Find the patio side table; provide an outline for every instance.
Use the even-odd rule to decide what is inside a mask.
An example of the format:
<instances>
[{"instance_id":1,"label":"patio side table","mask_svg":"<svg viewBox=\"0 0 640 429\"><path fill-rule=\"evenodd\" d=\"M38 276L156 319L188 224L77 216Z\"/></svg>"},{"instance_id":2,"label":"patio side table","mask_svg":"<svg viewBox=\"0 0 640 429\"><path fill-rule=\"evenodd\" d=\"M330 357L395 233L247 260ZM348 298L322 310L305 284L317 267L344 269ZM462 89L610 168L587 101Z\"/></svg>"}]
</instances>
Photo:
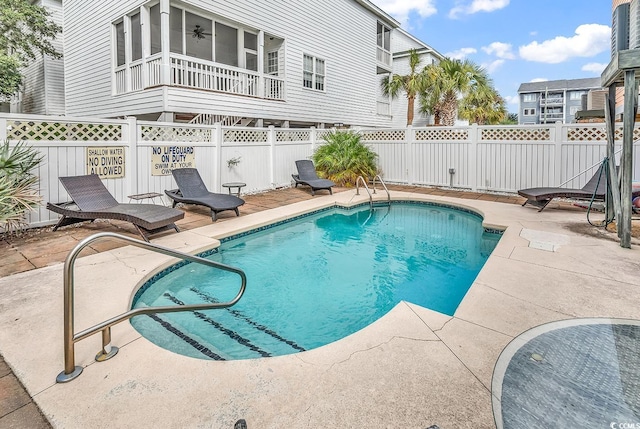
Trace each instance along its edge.
<instances>
[{"instance_id":1,"label":"patio side table","mask_svg":"<svg viewBox=\"0 0 640 429\"><path fill-rule=\"evenodd\" d=\"M221 187L228 188L229 195L231 195L234 188L236 189L233 193L234 194L239 197L241 189L242 188L246 186L246 183L240 182L230 182L226 183L223 183Z\"/></svg>"},{"instance_id":2,"label":"patio side table","mask_svg":"<svg viewBox=\"0 0 640 429\"><path fill-rule=\"evenodd\" d=\"M133 200L140 202L142 200L146 199L150 199L153 204L155 204L155 198L161 197L160 198L162 202L162 195L161 193L153 192L148 192L150 193L145 193L130 195L128 197L130 203L132 199Z\"/></svg>"}]
</instances>

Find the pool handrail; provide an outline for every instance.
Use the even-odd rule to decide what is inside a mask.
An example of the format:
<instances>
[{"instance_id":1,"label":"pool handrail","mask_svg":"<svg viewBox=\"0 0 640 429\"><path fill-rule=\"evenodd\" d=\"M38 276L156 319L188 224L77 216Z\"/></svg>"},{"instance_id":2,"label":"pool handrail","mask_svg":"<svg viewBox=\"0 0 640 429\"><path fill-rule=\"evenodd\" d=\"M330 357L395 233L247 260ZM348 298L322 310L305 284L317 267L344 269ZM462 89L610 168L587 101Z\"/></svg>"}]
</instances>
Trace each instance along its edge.
<instances>
[{"instance_id":1,"label":"pool handrail","mask_svg":"<svg viewBox=\"0 0 640 429\"><path fill-rule=\"evenodd\" d=\"M360 195L359 190L359 185L361 181L368 194L369 198L370 209L373 210L373 202L372 193L369 189L365 180L363 176L360 175L356 180L356 195ZM382 179L380 175L376 174L373 179L373 194L376 194L376 180L377 178L384 188L387 194L387 201L390 206L391 202L390 194L386 185Z\"/></svg>"},{"instance_id":2,"label":"pool handrail","mask_svg":"<svg viewBox=\"0 0 640 429\"><path fill-rule=\"evenodd\" d=\"M97 354L95 359L100 362L109 359L117 354L118 348L111 345L111 326L139 315L154 313L163 313L226 308L235 305L244 294L246 287L246 274L240 269L203 258L178 251L165 247L118 234L109 232L101 232L85 238L72 249L65 260L63 277L64 297L64 351L65 369L56 377L56 382L61 383L69 382L79 376L84 369L80 366L75 366L75 343L92 335L102 330L102 350ZM74 265L80 251L93 242L105 239L114 239L127 242L131 245L184 260L201 264L237 274L241 277L241 285L239 291L233 299L227 302L169 306L147 307L133 309L74 334Z\"/></svg>"}]
</instances>

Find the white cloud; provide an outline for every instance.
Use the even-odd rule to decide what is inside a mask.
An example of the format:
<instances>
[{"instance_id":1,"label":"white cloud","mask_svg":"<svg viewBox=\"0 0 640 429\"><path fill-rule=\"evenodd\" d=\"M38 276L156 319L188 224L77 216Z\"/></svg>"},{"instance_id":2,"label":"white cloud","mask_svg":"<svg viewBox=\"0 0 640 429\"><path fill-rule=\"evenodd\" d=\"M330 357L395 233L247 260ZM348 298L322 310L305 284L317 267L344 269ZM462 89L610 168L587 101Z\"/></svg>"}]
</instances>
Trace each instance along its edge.
<instances>
[{"instance_id":1,"label":"white cloud","mask_svg":"<svg viewBox=\"0 0 640 429\"><path fill-rule=\"evenodd\" d=\"M506 95L508 96L503 96L503 97L507 103L507 104L518 105L519 105L519 98L516 94L516 96L512 96Z\"/></svg>"},{"instance_id":2,"label":"white cloud","mask_svg":"<svg viewBox=\"0 0 640 429\"><path fill-rule=\"evenodd\" d=\"M506 59L515 59L515 56L511 50L513 45L506 43L498 42L494 42L489 45L481 48L485 52L490 55L495 55L499 58Z\"/></svg>"},{"instance_id":3,"label":"white cloud","mask_svg":"<svg viewBox=\"0 0 640 429\"><path fill-rule=\"evenodd\" d=\"M461 4L451 9L449 13L449 17L453 19L457 18L460 14L474 14L480 12L490 12L501 9L509 5L510 0L472 0L471 3Z\"/></svg>"},{"instance_id":4,"label":"white cloud","mask_svg":"<svg viewBox=\"0 0 640 429\"><path fill-rule=\"evenodd\" d=\"M560 36L539 43L535 41L527 45L519 46L519 54L524 60L554 64L560 63L575 57L592 57L608 49L610 45L611 30L609 26L598 24L584 24L576 28L574 36L570 37Z\"/></svg>"},{"instance_id":5,"label":"white cloud","mask_svg":"<svg viewBox=\"0 0 640 429\"><path fill-rule=\"evenodd\" d=\"M436 13L435 0L372 0L372 2L382 9L382 10L391 15L399 21L400 21L404 27L408 22L410 12L414 11L422 17L427 17Z\"/></svg>"},{"instance_id":6,"label":"white cloud","mask_svg":"<svg viewBox=\"0 0 640 429\"><path fill-rule=\"evenodd\" d=\"M534 83L537 82L544 82L550 80L547 78L534 78L533 80L532 78L530 82Z\"/></svg>"},{"instance_id":7,"label":"white cloud","mask_svg":"<svg viewBox=\"0 0 640 429\"><path fill-rule=\"evenodd\" d=\"M462 48L455 51L449 52L445 54L445 57L448 57L454 59L463 59L472 54L477 53L477 50L474 48Z\"/></svg>"},{"instance_id":8,"label":"white cloud","mask_svg":"<svg viewBox=\"0 0 640 429\"><path fill-rule=\"evenodd\" d=\"M605 63L587 63L580 69L583 71L592 72L596 74L600 75L606 67L608 65Z\"/></svg>"},{"instance_id":9,"label":"white cloud","mask_svg":"<svg viewBox=\"0 0 640 429\"><path fill-rule=\"evenodd\" d=\"M503 65L505 61L504 59L497 59L499 60L495 60L488 64L483 64L482 66L487 72L491 74Z\"/></svg>"}]
</instances>

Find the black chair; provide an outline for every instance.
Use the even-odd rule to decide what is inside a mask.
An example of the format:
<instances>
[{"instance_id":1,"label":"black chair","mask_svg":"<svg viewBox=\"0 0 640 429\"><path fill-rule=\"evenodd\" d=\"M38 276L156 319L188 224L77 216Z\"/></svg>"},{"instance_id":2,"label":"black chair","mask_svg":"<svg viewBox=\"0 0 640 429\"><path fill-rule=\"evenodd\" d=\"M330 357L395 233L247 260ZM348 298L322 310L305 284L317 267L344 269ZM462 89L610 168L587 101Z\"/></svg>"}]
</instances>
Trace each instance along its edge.
<instances>
[{"instance_id":1,"label":"black chair","mask_svg":"<svg viewBox=\"0 0 640 429\"><path fill-rule=\"evenodd\" d=\"M523 189L518 191L518 194L528 199L522 205L530 204L536 206L541 211L555 198L566 198L582 200L591 200L592 198L596 201L604 201L606 192L607 179L602 163L592 178L581 188L544 187ZM632 197L640 196L640 191L633 191Z\"/></svg>"},{"instance_id":2,"label":"black chair","mask_svg":"<svg viewBox=\"0 0 640 429\"><path fill-rule=\"evenodd\" d=\"M172 170L173 176L177 184L179 189L173 190L165 190L165 192L173 201L173 208L178 203L190 204L206 206L211 209L211 216L213 221L217 221L217 213L228 210L233 210L239 217L239 211L238 207L244 204L244 200L236 196L218 193L213 193L208 190L196 168L181 168Z\"/></svg>"},{"instance_id":3,"label":"black chair","mask_svg":"<svg viewBox=\"0 0 640 429\"><path fill-rule=\"evenodd\" d=\"M101 181L97 174L79 176L61 177L59 179L73 201L61 203L48 203L46 208L63 216L54 227L54 231L60 227L83 221L93 221L97 219L109 219L120 220L132 223L144 240L148 242L150 235L170 229L174 229L179 233L179 229L174 223L184 217L184 211L159 205L149 204L140 204L118 203Z\"/></svg>"},{"instance_id":4,"label":"black chair","mask_svg":"<svg viewBox=\"0 0 640 429\"><path fill-rule=\"evenodd\" d=\"M295 161L298 172L298 175L292 175L295 182L296 189L299 184L310 186L312 195L315 195L315 190L329 190L330 194L332 194L332 188L336 184L330 180L319 178L316 172L315 166L311 160L299 160Z\"/></svg>"}]
</instances>

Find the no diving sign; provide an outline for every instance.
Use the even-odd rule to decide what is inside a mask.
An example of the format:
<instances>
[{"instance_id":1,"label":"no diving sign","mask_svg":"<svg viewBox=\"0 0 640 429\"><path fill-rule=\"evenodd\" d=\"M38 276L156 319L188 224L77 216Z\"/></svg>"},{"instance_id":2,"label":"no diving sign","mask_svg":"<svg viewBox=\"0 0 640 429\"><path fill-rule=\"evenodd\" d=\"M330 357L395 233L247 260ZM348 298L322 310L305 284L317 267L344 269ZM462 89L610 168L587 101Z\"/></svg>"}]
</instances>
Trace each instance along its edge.
<instances>
[{"instance_id":1,"label":"no diving sign","mask_svg":"<svg viewBox=\"0 0 640 429\"><path fill-rule=\"evenodd\" d=\"M86 168L87 174L98 174L100 178L120 178L124 177L125 165L125 151L123 147L106 146L108 147L86 147Z\"/></svg>"}]
</instances>

